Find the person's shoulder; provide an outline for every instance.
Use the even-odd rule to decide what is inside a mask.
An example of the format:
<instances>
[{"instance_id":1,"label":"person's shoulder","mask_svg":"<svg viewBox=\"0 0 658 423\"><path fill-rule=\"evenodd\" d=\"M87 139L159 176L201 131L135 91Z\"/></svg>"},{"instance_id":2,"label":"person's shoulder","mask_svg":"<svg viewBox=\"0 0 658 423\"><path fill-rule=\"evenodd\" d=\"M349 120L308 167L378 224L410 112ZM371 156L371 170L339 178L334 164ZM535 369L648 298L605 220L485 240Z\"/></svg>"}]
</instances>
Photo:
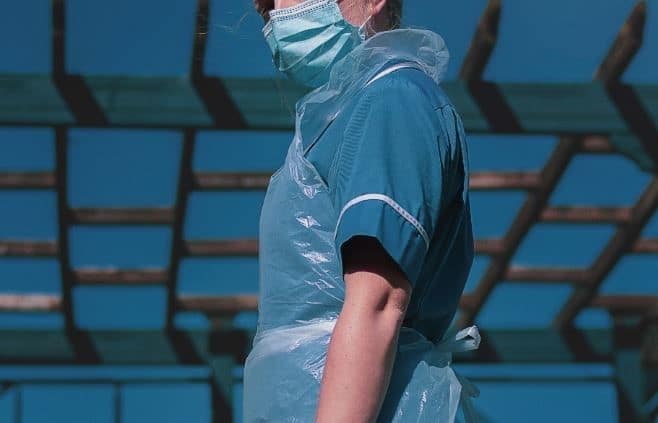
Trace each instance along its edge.
<instances>
[{"instance_id":1,"label":"person's shoulder","mask_svg":"<svg viewBox=\"0 0 658 423\"><path fill-rule=\"evenodd\" d=\"M404 104L408 106L410 102L414 103L418 103L418 107L428 107L433 109L437 109L450 104L450 100L440 86L429 76L421 70L414 68L402 68L389 73L373 82L366 87L365 94L370 97L384 101L390 104Z\"/></svg>"}]
</instances>

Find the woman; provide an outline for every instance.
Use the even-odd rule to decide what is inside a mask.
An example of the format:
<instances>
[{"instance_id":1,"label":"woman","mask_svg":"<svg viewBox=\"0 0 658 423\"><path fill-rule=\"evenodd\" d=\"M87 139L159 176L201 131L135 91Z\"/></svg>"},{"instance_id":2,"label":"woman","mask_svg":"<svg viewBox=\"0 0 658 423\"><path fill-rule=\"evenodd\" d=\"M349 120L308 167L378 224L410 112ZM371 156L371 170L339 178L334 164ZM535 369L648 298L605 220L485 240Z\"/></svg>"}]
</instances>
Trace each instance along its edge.
<instances>
[{"instance_id":1,"label":"woman","mask_svg":"<svg viewBox=\"0 0 658 423\"><path fill-rule=\"evenodd\" d=\"M399 24L400 0L254 0L267 23L263 31L277 67L295 81L315 89L296 104L296 131L283 166L271 177L260 220L260 296L258 330L244 368L244 414L246 422L454 422L460 400L476 392L449 368L451 353L477 348L480 339L475 326L459 333L456 338L442 340L455 314L474 256L468 192L468 154L461 120L438 84L447 68L448 52L440 36L421 30L390 30Z\"/></svg>"}]
</instances>

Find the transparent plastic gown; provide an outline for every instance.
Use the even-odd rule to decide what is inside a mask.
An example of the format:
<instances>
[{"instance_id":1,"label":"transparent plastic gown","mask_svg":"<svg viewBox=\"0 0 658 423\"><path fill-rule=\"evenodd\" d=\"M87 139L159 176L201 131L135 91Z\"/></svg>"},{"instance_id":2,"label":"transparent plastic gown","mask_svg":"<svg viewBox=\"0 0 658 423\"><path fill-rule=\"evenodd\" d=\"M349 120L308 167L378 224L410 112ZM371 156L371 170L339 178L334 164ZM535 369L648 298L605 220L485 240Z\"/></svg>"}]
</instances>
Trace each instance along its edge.
<instances>
[{"instance_id":1,"label":"transparent plastic gown","mask_svg":"<svg viewBox=\"0 0 658 423\"><path fill-rule=\"evenodd\" d=\"M258 330L244 369L244 422L314 422L320 385L332 331L344 300L344 283L333 237L338 213L332 207L327 187L315 168L305 157L303 145L311 145L340 113L347 101L372 81L402 67L414 67L426 73L438 84L447 68L448 53L441 37L429 31L415 30L396 30L375 35L334 66L329 82L301 99L297 105L296 130L283 166L271 177L261 214L259 245L260 275L260 296ZM477 348L481 339L474 325L435 344L414 328L402 327L390 383L378 422L450 423L456 421L460 403L467 422L477 421L468 397L477 396L477 389L466 380L456 375L450 365L453 353ZM304 142L301 137L312 137Z\"/></svg>"}]
</instances>

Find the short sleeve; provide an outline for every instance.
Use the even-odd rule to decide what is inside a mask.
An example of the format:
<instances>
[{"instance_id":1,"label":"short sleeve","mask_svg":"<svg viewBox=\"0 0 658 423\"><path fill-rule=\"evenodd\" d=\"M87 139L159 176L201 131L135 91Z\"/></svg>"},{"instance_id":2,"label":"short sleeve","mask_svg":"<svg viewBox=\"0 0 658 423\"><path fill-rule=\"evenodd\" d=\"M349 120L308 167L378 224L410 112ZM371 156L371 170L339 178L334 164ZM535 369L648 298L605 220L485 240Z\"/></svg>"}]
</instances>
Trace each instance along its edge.
<instances>
[{"instance_id":1,"label":"short sleeve","mask_svg":"<svg viewBox=\"0 0 658 423\"><path fill-rule=\"evenodd\" d=\"M355 235L374 236L404 272L412 287L416 283L432 239L441 206L443 175L442 155L440 145L441 124L438 113L427 95L417 83L401 78L393 78L393 74L369 86L357 103L347 125L334 165L331 179L334 207L339 213L334 233L336 250L342 265L341 246Z\"/></svg>"}]
</instances>

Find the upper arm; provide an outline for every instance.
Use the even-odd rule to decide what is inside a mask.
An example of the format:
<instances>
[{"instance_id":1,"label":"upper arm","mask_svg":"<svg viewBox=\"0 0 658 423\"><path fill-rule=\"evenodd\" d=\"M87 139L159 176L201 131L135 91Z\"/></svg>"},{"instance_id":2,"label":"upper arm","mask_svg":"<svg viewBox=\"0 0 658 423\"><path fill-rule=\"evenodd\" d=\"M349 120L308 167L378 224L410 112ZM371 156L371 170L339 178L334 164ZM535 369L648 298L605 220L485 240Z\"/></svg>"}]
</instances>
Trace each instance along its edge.
<instances>
[{"instance_id":1,"label":"upper arm","mask_svg":"<svg viewBox=\"0 0 658 423\"><path fill-rule=\"evenodd\" d=\"M349 264L345 262L342 249L355 236L367 236L376 239L384 252L397 266L412 287L416 283L434 231L441 205L443 178L442 156L438 144L438 115L432 104L419 87L408 81L385 78L373 84L376 88L366 92L359 101L346 128L335 165L333 202L339 215L334 234L336 249L343 264L349 265L360 254L357 247L350 252Z\"/></svg>"}]
</instances>

